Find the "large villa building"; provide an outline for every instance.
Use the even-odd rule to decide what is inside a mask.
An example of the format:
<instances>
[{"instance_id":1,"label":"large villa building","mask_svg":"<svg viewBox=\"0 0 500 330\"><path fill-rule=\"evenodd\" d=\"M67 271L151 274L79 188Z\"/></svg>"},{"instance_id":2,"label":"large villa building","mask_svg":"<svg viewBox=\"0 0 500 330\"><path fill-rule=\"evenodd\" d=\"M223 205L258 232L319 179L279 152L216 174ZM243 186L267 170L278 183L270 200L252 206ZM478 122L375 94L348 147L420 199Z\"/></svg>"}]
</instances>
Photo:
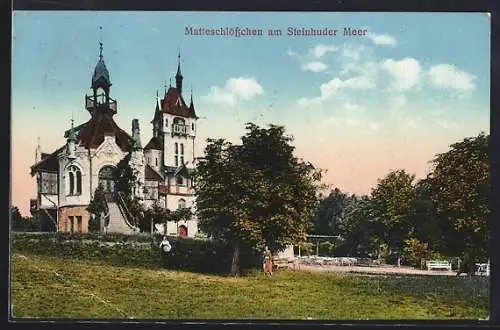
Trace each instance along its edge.
<instances>
[{"instance_id":1,"label":"large villa building","mask_svg":"<svg viewBox=\"0 0 500 330\"><path fill-rule=\"evenodd\" d=\"M91 78L91 95L85 95L84 105L90 117L87 122L75 126L72 121L70 128L64 134L66 143L51 153L43 153L39 143L36 150L35 163L31 168L31 175L36 177L37 189L37 198L30 201L31 212L39 217L43 230L78 232L87 232L91 216L86 209L92 199L98 185L102 185L105 191L109 213L109 223L105 229L108 232L133 233L139 231L131 222L121 196L115 192L115 168L126 156L136 178L133 195L149 208L155 202L162 206L171 210L183 207L195 208L194 183L192 177L195 164L195 147L197 118L192 97L188 106L183 96L183 78L180 65L180 55L175 80L175 87L165 88L163 99L157 94L152 124L153 136L150 141L143 146L141 140L139 119L132 119L130 134L118 126L114 119L118 111L118 102L111 97L111 85L110 75L104 61L101 42L99 58ZM169 235L178 235L184 237L194 237L197 233L197 219L193 216L192 220L168 223L166 227L156 227Z\"/></svg>"}]
</instances>

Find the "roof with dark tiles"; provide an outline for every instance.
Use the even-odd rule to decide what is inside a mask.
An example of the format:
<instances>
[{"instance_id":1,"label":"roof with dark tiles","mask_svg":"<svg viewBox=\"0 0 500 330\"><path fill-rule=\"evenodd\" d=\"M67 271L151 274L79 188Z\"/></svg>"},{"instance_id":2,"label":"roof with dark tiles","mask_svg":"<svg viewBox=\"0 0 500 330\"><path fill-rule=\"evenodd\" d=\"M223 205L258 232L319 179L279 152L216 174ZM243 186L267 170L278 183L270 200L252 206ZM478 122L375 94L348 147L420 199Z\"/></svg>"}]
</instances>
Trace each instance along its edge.
<instances>
[{"instance_id":1,"label":"roof with dark tiles","mask_svg":"<svg viewBox=\"0 0 500 330\"><path fill-rule=\"evenodd\" d=\"M152 137L149 142L148 142L144 148L144 150L163 150L163 145L162 141L158 138L156 137Z\"/></svg>"},{"instance_id":2,"label":"roof with dark tiles","mask_svg":"<svg viewBox=\"0 0 500 330\"><path fill-rule=\"evenodd\" d=\"M166 93L164 97L160 102L161 107L160 111L164 113L190 118L197 118L195 111L194 106L188 106L179 92L177 88L170 87Z\"/></svg>"},{"instance_id":3,"label":"roof with dark tiles","mask_svg":"<svg viewBox=\"0 0 500 330\"><path fill-rule=\"evenodd\" d=\"M145 168L145 179L149 181L163 181L163 177L155 170L154 170L148 163Z\"/></svg>"},{"instance_id":4,"label":"roof with dark tiles","mask_svg":"<svg viewBox=\"0 0 500 330\"><path fill-rule=\"evenodd\" d=\"M132 137L125 131L118 126L110 114L98 112L89 121L74 128L78 142L87 148L97 148L104 140L104 136L109 135L115 135L117 145L125 152L131 150L133 143ZM69 129L65 134L66 138L69 133Z\"/></svg>"},{"instance_id":5,"label":"roof with dark tiles","mask_svg":"<svg viewBox=\"0 0 500 330\"><path fill-rule=\"evenodd\" d=\"M52 153L51 154L43 153L42 156L42 160L32 166L31 167L31 173L32 177L36 172L44 172L57 173L59 168L58 154L59 155L66 148L66 144L64 146L59 148Z\"/></svg>"}]
</instances>

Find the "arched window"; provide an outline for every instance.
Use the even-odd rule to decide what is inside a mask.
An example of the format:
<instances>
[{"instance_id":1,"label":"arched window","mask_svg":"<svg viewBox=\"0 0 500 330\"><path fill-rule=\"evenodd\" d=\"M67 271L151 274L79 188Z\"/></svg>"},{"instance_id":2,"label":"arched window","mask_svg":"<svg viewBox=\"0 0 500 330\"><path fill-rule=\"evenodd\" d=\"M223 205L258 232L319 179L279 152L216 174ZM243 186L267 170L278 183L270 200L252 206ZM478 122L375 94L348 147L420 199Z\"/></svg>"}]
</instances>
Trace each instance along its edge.
<instances>
[{"instance_id":1,"label":"arched window","mask_svg":"<svg viewBox=\"0 0 500 330\"><path fill-rule=\"evenodd\" d=\"M180 161L183 166L184 162L184 145L182 142L180 145L181 149L180 147L181 151L180 149L181 152L180 153Z\"/></svg>"},{"instance_id":2,"label":"arched window","mask_svg":"<svg viewBox=\"0 0 500 330\"><path fill-rule=\"evenodd\" d=\"M82 177L80 169L74 165L72 165L68 167L68 195L81 195L82 191Z\"/></svg>"},{"instance_id":3,"label":"arched window","mask_svg":"<svg viewBox=\"0 0 500 330\"><path fill-rule=\"evenodd\" d=\"M99 183L103 188L105 193L111 197L114 192L115 170L116 169L112 166L107 165L101 168L99 172L98 179L99 177Z\"/></svg>"},{"instance_id":4,"label":"arched window","mask_svg":"<svg viewBox=\"0 0 500 330\"><path fill-rule=\"evenodd\" d=\"M192 123L192 129L194 132L194 123Z\"/></svg>"},{"instance_id":5,"label":"arched window","mask_svg":"<svg viewBox=\"0 0 500 330\"><path fill-rule=\"evenodd\" d=\"M98 104L104 104L106 101L105 92L103 88L99 87L97 90Z\"/></svg>"},{"instance_id":6,"label":"arched window","mask_svg":"<svg viewBox=\"0 0 500 330\"><path fill-rule=\"evenodd\" d=\"M186 206L186 201L183 199L179 199L178 204L178 209L185 208Z\"/></svg>"},{"instance_id":7,"label":"arched window","mask_svg":"<svg viewBox=\"0 0 500 330\"><path fill-rule=\"evenodd\" d=\"M78 171L76 173L76 194L79 195L82 193L82 184L81 173L82 172Z\"/></svg>"},{"instance_id":8,"label":"arched window","mask_svg":"<svg viewBox=\"0 0 500 330\"><path fill-rule=\"evenodd\" d=\"M69 194L72 195L73 195L74 187L74 174L73 172L69 172Z\"/></svg>"},{"instance_id":9,"label":"arched window","mask_svg":"<svg viewBox=\"0 0 500 330\"><path fill-rule=\"evenodd\" d=\"M179 157L178 159L179 148L178 143L175 143L175 150L174 148L175 154L174 152L175 156L175 166L179 166Z\"/></svg>"}]
</instances>

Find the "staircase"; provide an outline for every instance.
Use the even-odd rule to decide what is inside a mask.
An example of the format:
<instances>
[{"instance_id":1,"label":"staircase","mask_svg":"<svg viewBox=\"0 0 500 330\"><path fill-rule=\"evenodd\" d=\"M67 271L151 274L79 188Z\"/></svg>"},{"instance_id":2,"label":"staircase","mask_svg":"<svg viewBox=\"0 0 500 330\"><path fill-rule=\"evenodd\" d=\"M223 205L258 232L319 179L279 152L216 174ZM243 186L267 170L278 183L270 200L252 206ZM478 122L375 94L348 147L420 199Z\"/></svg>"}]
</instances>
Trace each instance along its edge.
<instances>
[{"instance_id":1,"label":"staircase","mask_svg":"<svg viewBox=\"0 0 500 330\"><path fill-rule=\"evenodd\" d=\"M131 234L138 233L139 229L131 225L126 219L122 211L117 203L113 201L107 203L109 212L109 224L106 230L109 233L114 233Z\"/></svg>"}]
</instances>

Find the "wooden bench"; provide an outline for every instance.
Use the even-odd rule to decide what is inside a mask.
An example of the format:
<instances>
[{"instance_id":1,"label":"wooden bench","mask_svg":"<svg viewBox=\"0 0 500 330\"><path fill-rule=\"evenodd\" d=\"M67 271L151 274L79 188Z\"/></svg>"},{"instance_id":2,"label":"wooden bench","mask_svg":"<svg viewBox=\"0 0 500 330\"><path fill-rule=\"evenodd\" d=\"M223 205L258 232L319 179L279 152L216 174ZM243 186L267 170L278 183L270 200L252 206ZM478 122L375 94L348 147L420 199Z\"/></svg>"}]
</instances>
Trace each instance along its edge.
<instances>
[{"instance_id":1,"label":"wooden bench","mask_svg":"<svg viewBox=\"0 0 500 330\"><path fill-rule=\"evenodd\" d=\"M436 269L441 270L445 269L449 271L450 271L452 270L450 261L435 260L431 260L433 261L427 261L426 263L427 269L428 271Z\"/></svg>"}]
</instances>

